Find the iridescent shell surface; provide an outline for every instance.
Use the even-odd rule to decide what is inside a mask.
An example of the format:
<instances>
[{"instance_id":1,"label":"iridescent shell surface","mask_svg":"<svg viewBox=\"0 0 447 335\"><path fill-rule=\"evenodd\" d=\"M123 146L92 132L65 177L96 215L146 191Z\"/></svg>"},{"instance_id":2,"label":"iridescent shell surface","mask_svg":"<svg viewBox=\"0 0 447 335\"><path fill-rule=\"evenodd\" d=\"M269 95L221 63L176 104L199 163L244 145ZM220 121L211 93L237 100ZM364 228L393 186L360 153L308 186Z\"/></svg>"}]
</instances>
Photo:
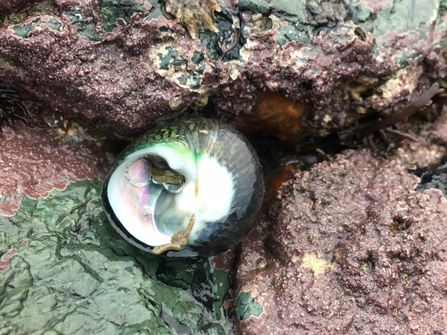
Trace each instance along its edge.
<instances>
[{"instance_id":1,"label":"iridescent shell surface","mask_svg":"<svg viewBox=\"0 0 447 335\"><path fill-rule=\"evenodd\" d=\"M194 256L199 254L212 255L226 250L243 239L253 227L263 199L264 191L262 169L257 156L249 142L238 132L229 126L214 120L202 118L193 118L164 124L149 131L126 148L115 161L104 183L102 194L103 205L110 222L125 239L142 249L157 254L167 254L171 256Z\"/></svg>"}]
</instances>

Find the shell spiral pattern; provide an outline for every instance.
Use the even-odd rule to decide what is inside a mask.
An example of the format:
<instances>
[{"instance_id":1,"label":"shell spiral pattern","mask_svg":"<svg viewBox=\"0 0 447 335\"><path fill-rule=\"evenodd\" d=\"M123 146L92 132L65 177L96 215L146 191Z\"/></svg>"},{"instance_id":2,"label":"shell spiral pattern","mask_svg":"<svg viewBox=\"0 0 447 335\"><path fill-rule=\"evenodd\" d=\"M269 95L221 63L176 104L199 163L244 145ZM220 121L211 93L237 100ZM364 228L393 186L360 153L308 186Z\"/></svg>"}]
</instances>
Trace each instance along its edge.
<instances>
[{"instance_id":1,"label":"shell spiral pattern","mask_svg":"<svg viewBox=\"0 0 447 335\"><path fill-rule=\"evenodd\" d=\"M102 201L107 217L116 230L128 241L142 249L155 254L167 254L173 256L213 255L226 250L243 239L253 227L264 196L264 187L262 170L258 157L249 142L238 132L229 126L214 120L202 118L193 118L164 124L151 130L132 143L118 156L105 180L102 192Z\"/></svg>"}]
</instances>

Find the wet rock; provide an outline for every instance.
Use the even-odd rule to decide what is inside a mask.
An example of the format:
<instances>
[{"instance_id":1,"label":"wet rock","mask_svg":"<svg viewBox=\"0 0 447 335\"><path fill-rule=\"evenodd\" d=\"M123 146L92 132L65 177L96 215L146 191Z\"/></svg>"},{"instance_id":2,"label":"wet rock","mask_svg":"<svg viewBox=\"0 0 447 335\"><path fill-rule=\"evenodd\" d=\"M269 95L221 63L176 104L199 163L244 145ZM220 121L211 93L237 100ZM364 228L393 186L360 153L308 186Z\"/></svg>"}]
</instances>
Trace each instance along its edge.
<instances>
[{"instance_id":1,"label":"wet rock","mask_svg":"<svg viewBox=\"0 0 447 335\"><path fill-rule=\"evenodd\" d=\"M303 135L302 127L303 121L309 109L307 105L295 102L287 98L278 92L271 92L259 91L257 97L257 101L255 106L252 111L252 114L240 114L234 126L244 133L259 133L276 137L282 141L286 141L292 143L297 143Z\"/></svg>"},{"instance_id":2,"label":"wet rock","mask_svg":"<svg viewBox=\"0 0 447 335\"><path fill-rule=\"evenodd\" d=\"M32 199L25 197L20 208L13 217L0 216L0 285L2 289L0 293L0 328L2 333L13 334L51 333L68 334L107 334L140 333L165 335L176 334L208 334L229 335L233 334L232 325L225 316L229 313L223 306L228 301L228 271L213 268L209 258L189 259L155 257L135 248L122 238L108 223L100 204L101 183L97 179L72 182L63 191L53 190L46 198Z\"/></svg>"},{"instance_id":3,"label":"wet rock","mask_svg":"<svg viewBox=\"0 0 447 335\"><path fill-rule=\"evenodd\" d=\"M354 334L390 333L399 334L441 334L445 332L444 307L447 291L447 202L439 190L429 190L419 193L414 190L419 178L408 173L398 157L388 161L378 158L367 149L344 152L327 161L314 166L308 171L297 172L280 190L275 204L261 226L255 232L257 244L250 243L253 237L244 243L237 277L238 283L237 300L240 334L278 334L307 332L311 333ZM267 236L264 248L259 244Z\"/></svg>"},{"instance_id":4,"label":"wet rock","mask_svg":"<svg viewBox=\"0 0 447 335\"><path fill-rule=\"evenodd\" d=\"M31 7L36 3L42 2L45 0L0 0L0 12L12 13L16 13L24 9Z\"/></svg>"},{"instance_id":5,"label":"wet rock","mask_svg":"<svg viewBox=\"0 0 447 335\"><path fill-rule=\"evenodd\" d=\"M219 1L221 12L214 12L216 22L198 32L198 40L189 35L187 26L164 17L159 1L91 1L56 0L39 9L32 7L19 16L2 13L0 28L0 85L24 91L70 118L85 118L100 127L105 125L122 134L134 135L151 126L158 118L210 104L218 116L256 125L254 131L288 139L282 124L293 125L292 141L308 134L322 136L345 127L372 113L386 116L398 110L437 80L446 76L446 11L435 0L420 4L405 0L397 4L364 0L355 5L346 3L276 1L274 5L263 1ZM372 155L369 150L347 151L304 172L299 172L282 188L274 207L244 242L239 257L235 306L241 334L278 334L303 332L424 334L445 332L444 314L445 288L445 230L446 204L440 193L432 190L417 194L413 189L419 179L405 170L411 165L432 163L445 154L445 122L439 122L426 147L410 143L389 162ZM131 331L151 331L160 325L160 333L185 332L208 333L211 328L221 335L233 331L226 317L232 305L232 295L228 291L228 269L233 268L233 256L214 259L214 270L206 259L195 265L149 257L133 248L108 228L98 198L100 184L97 180L77 181L103 176L105 168L103 152L75 140L79 127L56 127L33 120L33 130L15 120L10 125L3 121L0 153L2 185L0 189L0 226L7 227L0 235L0 278L2 285L2 315L8 315L2 329L28 333L53 320L61 320L51 331L109 334L127 327ZM257 113L257 107L280 96L281 109ZM42 311L35 308L37 302L46 308ZM274 116L275 123L261 120ZM55 301L64 308L54 310ZM26 203L18 210L20 200Z\"/></svg>"},{"instance_id":6,"label":"wet rock","mask_svg":"<svg viewBox=\"0 0 447 335\"><path fill-rule=\"evenodd\" d=\"M315 1L306 5L299 2L291 5L287 2L240 1L237 8L231 1L208 2L214 10L214 17L199 16L197 1L187 2L188 10L181 12L168 8L183 17L178 23L163 16L163 7L159 2L146 0L127 5L119 1L86 1L56 0L49 11L35 11L32 7L26 16L18 19L6 16L0 31L0 84L27 92L68 116L78 115L104 124L122 133L136 133L148 128L158 117L175 114L188 108L197 109L210 101L219 115L229 118L239 114L249 114L255 105L258 91L279 92L292 101L309 105L311 109L302 128L305 133L323 135L352 124L365 115L373 112L387 115L402 107L435 79L446 75L446 51L441 48L447 29L444 10L439 8L435 0L419 5L406 0L393 7L391 3L376 4L372 1L363 1L357 4ZM209 27L197 31L189 25L191 13L195 13L196 26ZM196 40L189 35L188 29L200 37Z\"/></svg>"},{"instance_id":7,"label":"wet rock","mask_svg":"<svg viewBox=\"0 0 447 335\"><path fill-rule=\"evenodd\" d=\"M441 162L437 164L416 169L411 171L413 173L420 177L421 179L420 183L417 186L416 190L421 191L427 189L435 188L441 190L444 196L447 197L447 157L444 157Z\"/></svg>"},{"instance_id":8,"label":"wet rock","mask_svg":"<svg viewBox=\"0 0 447 335\"><path fill-rule=\"evenodd\" d=\"M1 142L0 151L0 180L0 216L13 216L18 209L23 197L27 196L35 199L45 197L54 189L62 190L70 183L78 180L100 178L104 178L107 167L107 162L104 152L99 149L105 138L94 138L87 133L87 129L78 124L61 119L57 120L53 117L48 117L46 122L54 122L52 127L45 123L42 117L35 115L41 106L34 104L30 106L31 113L27 126L16 119L12 125L5 123L1 128L0 138Z\"/></svg>"},{"instance_id":9,"label":"wet rock","mask_svg":"<svg viewBox=\"0 0 447 335\"><path fill-rule=\"evenodd\" d=\"M93 126L66 119L58 114L9 90L1 90L0 110L3 123L0 132L0 272L0 316L0 333L21 334L41 333L86 334L144 333L151 334L209 334L230 335L234 333L231 317L232 299L230 291L229 273L234 256L230 251L215 258L178 258L156 257L134 247L120 236L109 223L101 204L102 180L108 166L106 154L108 143L103 133Z\"/></svg>"},{"instance_id":10,"label":"wet rock","mask_svg":"<svg viewBox=\"0 0 447 335\"><path fill-rule=\"evenodd\" d=\"M116 128L121 127L130 131L138 131L145 127L157 117L173 109L180 110L197 99L198 94L179 86L164 78L160 72L168 72L171 63L184 58L191 59L195 52L191 50L186 51L190 55L184 55L164 45L157 46L157 42L162 40L160 29L164 27L169 28L171 23L163 18L144 23L136 13L129 25L122 20L114 33L110 33L102 42L93 43L80 35L75 27L66 22L68 17L60 18L44 15L20 27L21 31L10 29L2 31L2 49L16 60L7 63L0 75L0 81L7 82L28 92L59 111L73 117L77 114L92 120L101 120ZM166 62L162 69L158 68L158 62ZM147 53L150 44L152 53Z\"/></svg>"}]
</instances>

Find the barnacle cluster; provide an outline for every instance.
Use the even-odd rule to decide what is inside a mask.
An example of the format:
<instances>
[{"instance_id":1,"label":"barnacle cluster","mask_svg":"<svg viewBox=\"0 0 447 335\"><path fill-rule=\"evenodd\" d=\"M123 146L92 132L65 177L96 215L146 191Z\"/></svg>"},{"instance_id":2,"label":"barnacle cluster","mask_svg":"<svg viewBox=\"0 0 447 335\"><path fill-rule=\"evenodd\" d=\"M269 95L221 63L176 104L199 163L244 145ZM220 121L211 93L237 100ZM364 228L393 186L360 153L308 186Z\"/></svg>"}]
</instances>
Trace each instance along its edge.
<instances>
[{"instance_id":1,"label":"barnacle cluster","mask_svg":"<svg viewBox=\"0 0 447 335\"><path fill-rule=\"evenodd\" d=\"M218 3L214 0L166 0L164 9L165 13L172 15L176 22L186 27L192 38L196 39L200 30L209 30L216 33L218 29L214 23L214 19L213 15L214 11L220 12L221 9Z\"/></svg>"},{"instance_id":2,"label":"barnacle cluster","mask_svg":"<svg viewBox=\"0 0 447 335\"><path fill-rule=\"evenodd\" d=\"M0 127L5 121L10 126L14 126L14 120L19 120L25 125L32 128L33 125L30 119L30 115L28 110L22 101L21 97L17 92L13 90L0 87ZM0 130L1 133L1 127Z\"/></svg>"}]
</instances>

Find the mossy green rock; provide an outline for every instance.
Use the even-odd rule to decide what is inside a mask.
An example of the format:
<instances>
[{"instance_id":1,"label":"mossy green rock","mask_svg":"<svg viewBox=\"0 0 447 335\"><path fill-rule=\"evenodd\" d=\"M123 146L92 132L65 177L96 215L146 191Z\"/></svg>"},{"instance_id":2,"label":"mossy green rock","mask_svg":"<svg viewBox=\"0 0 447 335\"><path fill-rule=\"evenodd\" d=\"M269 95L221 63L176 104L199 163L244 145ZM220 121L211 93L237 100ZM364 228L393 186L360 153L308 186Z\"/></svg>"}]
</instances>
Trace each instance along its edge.
<instances>
[{"instance_id":1,"label":"mossy green rock","mask_svg":"<svg viewBox=\"0 0 447 335\"><path fill-rule=\"evenodd\" d=\"M24 198L20 209L14 217L0 217L0 250L2 257L0 264L0 334L227 334L233 329L221 304L228 296L228 272L211 268L209 259L173 259L151 256L129 245L109 225L103 212L99 196L102 183L96 180L75 182L62 191L53 191L47 198L37 199Z\"/></svg>"}]
</instances>

